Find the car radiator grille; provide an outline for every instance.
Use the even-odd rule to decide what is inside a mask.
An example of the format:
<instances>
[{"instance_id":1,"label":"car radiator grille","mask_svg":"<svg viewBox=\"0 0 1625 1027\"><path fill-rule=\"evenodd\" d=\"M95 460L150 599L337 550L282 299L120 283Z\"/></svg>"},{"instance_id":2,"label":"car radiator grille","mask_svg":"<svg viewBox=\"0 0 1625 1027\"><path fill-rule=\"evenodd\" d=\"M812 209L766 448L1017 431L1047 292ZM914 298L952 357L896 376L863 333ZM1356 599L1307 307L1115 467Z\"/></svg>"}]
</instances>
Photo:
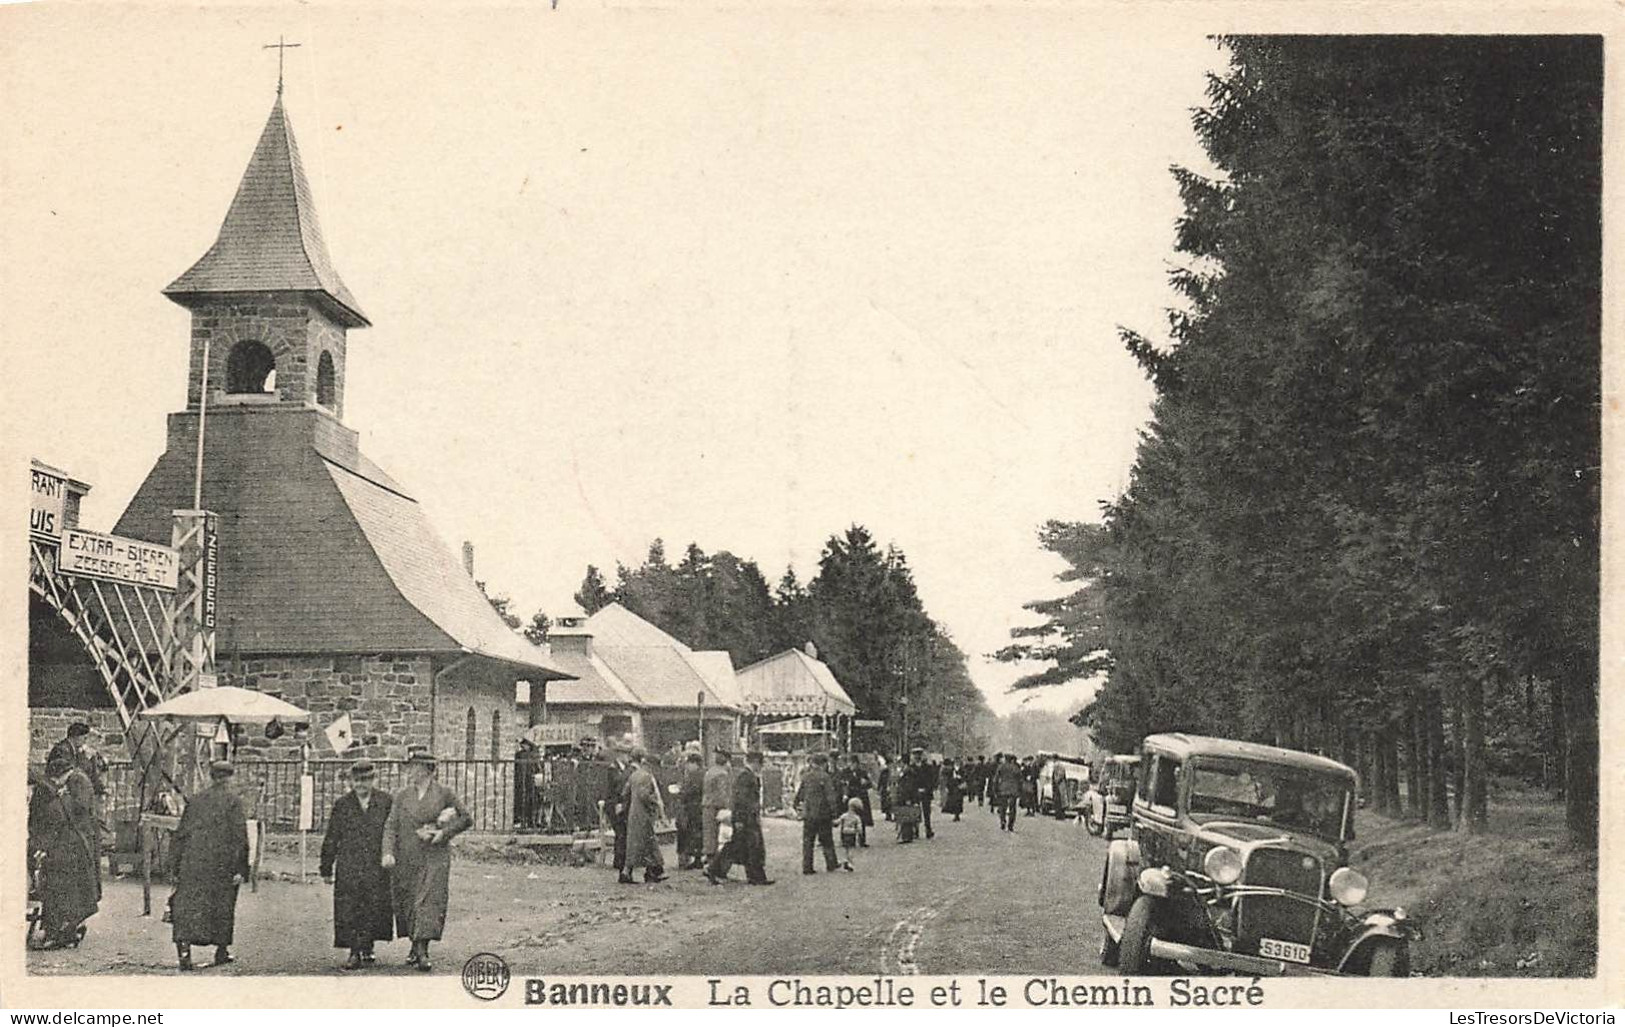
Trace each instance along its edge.
<instances>
[{"instance_id":1,"label":"car radiator grille","mask_svg":"<svg viewBox=\"0 0 1625 1027\"><path fill-rule=\"evenodd\" d=\"M1243 953L1257 953L1260 937L1313 945L1320 911L1316 906L1289 898L1270 896L1245 896L1239 900L1236 948ZM1322 865L1315 857L1289 850L1264 848L1253 851L1246 864L1241 883L1247 885L1274 887L1312 898L1321 897L1323 884Z\"/></svg>"}]
</instances>

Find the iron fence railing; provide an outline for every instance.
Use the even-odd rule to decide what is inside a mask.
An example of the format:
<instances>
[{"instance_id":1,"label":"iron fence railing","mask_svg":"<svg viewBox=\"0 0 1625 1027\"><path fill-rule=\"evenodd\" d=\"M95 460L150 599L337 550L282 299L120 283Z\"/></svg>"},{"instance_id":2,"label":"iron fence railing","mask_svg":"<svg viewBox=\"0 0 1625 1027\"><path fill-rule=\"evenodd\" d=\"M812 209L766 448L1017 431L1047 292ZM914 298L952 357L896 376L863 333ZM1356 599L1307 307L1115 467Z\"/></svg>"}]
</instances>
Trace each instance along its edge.
<instances>
[{"instance_id":1,"label":"iron fence railing","mask_svg":"<svg viewBox=\"0 0 1625 1027\"><path fill-rule=\"evenodd\" d=\"M439 759L436 774L439 781L462 798L474 819L473 830L495 832L513 829L514 764L512 760ZM297 831L302 765L299 760L242 760L237 763L236 784L251 817L258 817L273 831ZM312 830L323 831L333 803L349 789L347 771L353 761L332 759L309 761L314 801ZM103 806L108 820L134 819L139 809L138 772L130 763L112 763L103 779L106 795ZM374 760L377 788L393 793L407 784L406 761Z\"/></svg>"}]
</instances>

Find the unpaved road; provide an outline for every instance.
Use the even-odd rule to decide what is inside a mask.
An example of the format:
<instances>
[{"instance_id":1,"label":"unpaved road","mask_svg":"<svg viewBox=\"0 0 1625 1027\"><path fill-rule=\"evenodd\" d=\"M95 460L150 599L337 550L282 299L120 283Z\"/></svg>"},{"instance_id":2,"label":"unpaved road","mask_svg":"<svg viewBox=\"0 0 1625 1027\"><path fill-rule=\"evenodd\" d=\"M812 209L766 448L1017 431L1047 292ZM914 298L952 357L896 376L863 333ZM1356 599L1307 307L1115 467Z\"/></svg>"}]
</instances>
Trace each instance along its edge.
<instances>
[{"instance_id":1,"label":"unpaved road","mask_svg":"<svg viewBox=\"0 0 1625 1027\"><path fill-rule=\"evenodd\" d=\"M461 858L455 863L447 938L434 946L435 973L458 974L467 957L484 950L504 956L515 974L762 975L811 974L1087 974L1100 972L1096 957L1101 931L1094 900L1105 844L1071 822L1023 816L1014 835L999 832L991 812L972 806L959 824L937 816L937 837L906 846L896 845L890 824L879 824L851 873L801 875L799 823L778 819L765 823L772 888L747 887L739 880L711 888L698 872L675 872L661 885L618 885L610 869L500 864ZM236 963L204 974L334 974L345 953L331 948L331 891L312 876L313 883L270 880L238 899ZM29 953L29 969L36 973L176 973L168 925L140 915L140 881L107 882L102 906L79 950ZM412 972L400 965L408 945L400 941L379 945L380 963L367 976ZM168 886L155 886L155 905L160 909ZM275 869L297 870L284 856Z\"/></svg>"}]
</instances>

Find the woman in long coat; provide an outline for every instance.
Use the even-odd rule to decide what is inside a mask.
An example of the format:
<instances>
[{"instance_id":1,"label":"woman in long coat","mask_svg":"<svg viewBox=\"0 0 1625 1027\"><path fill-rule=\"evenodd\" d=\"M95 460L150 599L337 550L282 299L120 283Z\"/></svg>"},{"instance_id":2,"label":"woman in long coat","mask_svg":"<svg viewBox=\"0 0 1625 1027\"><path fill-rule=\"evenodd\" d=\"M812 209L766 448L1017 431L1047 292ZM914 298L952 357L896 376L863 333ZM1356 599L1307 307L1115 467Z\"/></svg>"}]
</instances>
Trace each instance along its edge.
<instances>
[{"instance_id":1,"label":"woman in long coat","mask_svg":"<svg viewBox=\"0 0 1625 1027\"><path fill-rule=\"evenodd\" d=\"M474 823L462 800L434 778L435 760L426 749L416 748L409 755L411 782L393 796L382 839L381 866L393 870L392 888L398 936L410 938L413 946L406 962L427 973L432 967L428 952L430 942L442 938L447 914L451 857L449 841Z\"/></svg>"},{"instance_id":2,"label":"woman in long coat","mask_svg":"<svg viewBox=\"0 0 1625 1027\"><path fill-rule=\"evenodd\" d=\"M390 872L381 865L383 835L392 803L390 796L372 789L376 772L370 760L359 760L351 768L352 790L336 800L329 816L321 850L319 868L321 877L333 886L334 947L349 949L349 958L342 968L353 971L374 961L374 942L395 937Z\"/></svg>"},{"instance_id":3,"label":"woman in long coat","mask_svg":"<svg viewBox=\"0 0 1625 1027\"><path fill-rule=\"evenodd\" d=\"M171 898L172 933L181 970L192 970L191 945L215 945L214 966L234 962L228 948L234 937L235 904L239 887L250 873L246 819L241 800L229 785L236 770L229 762L218 761L211 765L211 786L189 799L171 843L175 890Z\"/></svg>"},{"instance_id":4,"label":"woman in long coat","mask_svg":"<svg viewBox=\"0 0 1625 1027\"><path fill-rule=\"evenodd\" d=\"M647 756L640 751L632 754L632 772L628 777L622 801L627 812L626 859L618 879L622 883L633 883L632 872L637 867L645 867L645 883L655 883L665 878L664 867L656 832L656 823L664 811L657 781L647 766Z\"/></svg>"},{"instance_id":5,"label":"woman in long coat","mask_svg":"<svg viewBox=\"0 0 1625 1027\"><path fill-rule=\"evenodd\" d=\"M677 813L679 869L698 869L704 865L704 816L703 807L705 772L702 754L697 749L686 754L679 794L679 803Z\"/></svg>"},{"instance_id":6,"label":"woman in long coat","mask_svg":"<svg viewBox=\"0 0 1625 1027\"><path fill-rule=\"evenodd\" d=\"M46 778L37 782L31 797L28 824L29 853L39 862L40 919L44 932L44 949L78 944L83 922L97 912L101 895L97 849L96 795L89 776L77 766L71 755L53 754L47 763Z\"/></svg>"},{"instance_id":7,"label":"woman in long coat","mask_svg":"<svg viewBox=\"0 0 1625 1027\"><path fill-rule=\"evenodd\" d=\"M964 804L963 796L964 788L964 780L956 764L951 759L944 766L941 776L941 785L943 796L941 809L944 814L952 814L955 821L960 820Z\"/></svg>"}]
</instances>

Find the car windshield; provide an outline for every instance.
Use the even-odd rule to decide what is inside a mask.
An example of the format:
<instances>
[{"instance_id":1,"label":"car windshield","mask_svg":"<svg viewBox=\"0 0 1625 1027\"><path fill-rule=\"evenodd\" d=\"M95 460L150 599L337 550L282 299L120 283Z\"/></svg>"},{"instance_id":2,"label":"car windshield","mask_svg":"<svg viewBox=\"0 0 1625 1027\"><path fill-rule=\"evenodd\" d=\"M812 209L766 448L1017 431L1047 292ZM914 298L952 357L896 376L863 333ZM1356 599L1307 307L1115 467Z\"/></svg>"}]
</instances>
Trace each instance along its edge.
<instances>
[{"instance_id":1,"label":"car windshield","mask_svg":"<svg viewBox=\"0 0 1625 1027\"><path fill-rule=\"evenodd\" d=\"M1337 777L1316 774L1299 769L1248 760L1203 760L1194 766L1189 806L1192 816L1246 818L1338 839L1342 836L1349 790L1347 781Z\"/></svg>"}]
</instances>

